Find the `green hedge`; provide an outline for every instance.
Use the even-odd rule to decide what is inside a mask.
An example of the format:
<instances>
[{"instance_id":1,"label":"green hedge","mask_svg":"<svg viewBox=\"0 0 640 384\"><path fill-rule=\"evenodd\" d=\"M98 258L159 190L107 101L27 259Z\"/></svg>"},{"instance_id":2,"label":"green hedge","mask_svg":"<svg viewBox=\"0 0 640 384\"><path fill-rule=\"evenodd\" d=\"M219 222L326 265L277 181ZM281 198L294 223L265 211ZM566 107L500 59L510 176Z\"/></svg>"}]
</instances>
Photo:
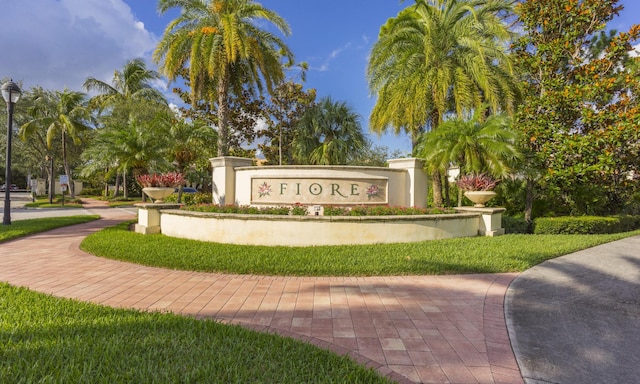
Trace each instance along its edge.
<instances>
[{"instance_id":1,"label":"green hedge","mask_svg":"<svg viewBox=\"0 0 640 384\"><path fill-rule=\"evenodd\" d=\"M505 230L505 234L526 234L530 233L528 224L524 218L513 217L502 215L502 226Z\"/></svg>"},{"instance_id":2,"label":"green hedge","mask_svg":"<svg viewBox=\"0 0 640 384\"><path fill-rule=\"evenodd\" d=\"M582 216L578 217L555 217L549 218L545 217L535 219L534 234L603 234L625 232L640 228L640 216L612 216L608 217L588 216Z\"/></svg>"}]
</instances>

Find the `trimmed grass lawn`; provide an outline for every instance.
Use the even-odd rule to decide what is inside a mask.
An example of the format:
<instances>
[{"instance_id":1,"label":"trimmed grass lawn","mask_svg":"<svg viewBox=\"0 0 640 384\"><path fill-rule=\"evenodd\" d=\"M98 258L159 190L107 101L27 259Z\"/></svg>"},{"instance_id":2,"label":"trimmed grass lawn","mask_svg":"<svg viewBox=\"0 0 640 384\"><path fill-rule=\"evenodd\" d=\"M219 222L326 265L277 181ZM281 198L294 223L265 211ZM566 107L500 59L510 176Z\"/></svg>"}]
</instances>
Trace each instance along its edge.
<instances>
[{"instance_id":1,"label":"trimmed grass lawn","mask_svg":"<svg viewBox=\"0 0 640 384\"><path fill-rule=\"evenodd\" d=\"M52 204L49 204L48 198L40 198L33 202L25 204L25 207L30 208L82 208L81 200L77 198L75 199L71 199L65 196L64 205L62 203L62 195L58 195L52 200Z\"/></svg>"},{"instance_id":2,"label":"trimmed grass lawn","mask_svg":"<svg viewBox=\"0 0 640 384\"><path fill-rule=\"evenodd\" d=\"M351 360L302 342L270 334L254 332L237 326L225 325L208 320L198 320L171 314L151 313L109 308L65 299L56 298L0 283L0 382L7 383L389 383L372 370L364 368Z\"/></svg>"},{"instance_id":3,"label":"trimmed grass lawn","mask_svg":"<svg viewBox=\"0 0 640 384\"><path fill-rule=\"evenodd\" d=\"M14 220L10 226L0 226L0 243L24 236L49 230L60 227L83 223L99 219L100 216L96 215L81 215L77 216L73 216L48 218L41 218L25 220Z\"/></svg>"},{"instance_id":4,"label":"trimmed grass lawn","mask_svg":"<svg viewBox=\"0 0 640 384\"><path fill-rule=\"evenodd\" d=\"M173 238L162 235L141 235L127 230L127 223L97 232L87 237L81 244L82 249L95 255L147 265L184 270L246 274L312 276L365 276L516 272L525 270L545 260L608 242L639 234L640 231L626 233L602 235L508 235L496 237L479 237L441 240L416 243L309 247L285 247L249 246L212 243Z\"/></svg>"}]
</instances>

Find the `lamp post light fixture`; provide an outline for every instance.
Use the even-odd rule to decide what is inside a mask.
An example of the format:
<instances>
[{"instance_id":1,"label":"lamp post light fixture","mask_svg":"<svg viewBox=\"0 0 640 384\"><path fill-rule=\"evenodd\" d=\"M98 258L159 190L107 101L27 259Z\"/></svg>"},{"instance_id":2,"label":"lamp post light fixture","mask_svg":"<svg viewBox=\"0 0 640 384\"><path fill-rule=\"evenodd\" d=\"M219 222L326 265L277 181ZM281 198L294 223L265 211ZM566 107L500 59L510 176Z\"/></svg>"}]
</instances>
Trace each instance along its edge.
<instances>
[{"instance_id":1,"label":"lamp post light fixture","mask_svg":"<svg viewBox=\"0 0 640 384\"><path fill-rule=\"evenodd\" d=\"M3 225L11 225L10 208L11 164L11 148L12 130L14 105L17 103L21 96L22 92L18 86L12 81L8 81L1 86L0 89L3 97L7 104L8 123L7 128L6 155L5 184L5 193L4 208Z\"/></svg>"}]
</instances>

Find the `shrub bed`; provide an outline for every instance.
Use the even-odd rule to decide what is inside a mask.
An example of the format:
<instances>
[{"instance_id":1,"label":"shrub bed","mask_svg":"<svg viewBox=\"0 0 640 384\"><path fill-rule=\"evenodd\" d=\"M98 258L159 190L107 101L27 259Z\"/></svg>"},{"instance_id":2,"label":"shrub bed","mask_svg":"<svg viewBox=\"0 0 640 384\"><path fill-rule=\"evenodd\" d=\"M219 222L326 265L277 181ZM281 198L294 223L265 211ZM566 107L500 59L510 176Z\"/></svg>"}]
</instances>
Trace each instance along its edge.
<instances>
[{"instance_id":1,"label":"shrub bed","mask_svg":"<svg viewBox=\"0 0 640 384\"><path fill-rule=\"evenodd\" d=\"M348 207L328 206L324 207L324 216L388 216L399 215L403 216L408 215L448 214L456 213L455 209L434 208L402 207L381 205L379 206L360 206Z\"/></svg>"},{"instance_id":2,"label":"shrub bed","mask_svg":"<svg viewBox=\"0 0 640 384\"><path fill-rule=\"evenodd\" d=\"M198 193L182 193L182 203L188 206L193 206L203 204L210 204L212 200L212 195L209 193L196 192ZM174 193L162 200L167 203L173 203L177 202L178 198L178 193Z\"/></svg>"},{"instance_id":3,"label":"shrub bed","mask_svg":"<svg viewBox=\"0 0 640 384\"><path fill-rule=\"evenodd\" d=\"M603 234L625 232L640 228L640 216L614 216L608 217L590 216L570 217L539 218L535 219L534 234Z\"/></svg>"},{"instance_id":4,"label":"shrub bed","mask_svg":"<svg viewBox=\"0 0 640 384\"><path fill-rule=\"evenodd\" d=\"M285 206L277 207L265 207L243 206L228 205L224 206L213 204L200 204L196 205L188 205L182 208L183 210L201 212L222 213L245 214L283 215L306 215L307 211L305 207L296 205L292 207Z\"/></svg>"}]
</instances>

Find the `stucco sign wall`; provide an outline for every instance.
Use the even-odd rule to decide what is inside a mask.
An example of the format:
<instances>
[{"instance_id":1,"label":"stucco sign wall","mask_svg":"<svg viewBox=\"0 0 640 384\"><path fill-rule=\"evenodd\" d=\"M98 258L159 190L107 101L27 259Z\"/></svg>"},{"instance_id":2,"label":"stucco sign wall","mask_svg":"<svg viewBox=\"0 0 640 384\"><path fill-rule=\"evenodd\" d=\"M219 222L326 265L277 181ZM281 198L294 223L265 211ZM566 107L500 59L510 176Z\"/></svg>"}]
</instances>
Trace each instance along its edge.
<instances>
[{"instance_id":1,"label":"stucco sign wall","mask_svg":"<svg viewBox=\"0 0 640 384\"><path fill-rule=\"evenodd\" d=\"M294 202L305 204L388 204L388 180L384 178L360 178L356 179L334 178L273 178L253 177L251 181L251 204L290 204Z\"/></svg>"}]
</instances>

